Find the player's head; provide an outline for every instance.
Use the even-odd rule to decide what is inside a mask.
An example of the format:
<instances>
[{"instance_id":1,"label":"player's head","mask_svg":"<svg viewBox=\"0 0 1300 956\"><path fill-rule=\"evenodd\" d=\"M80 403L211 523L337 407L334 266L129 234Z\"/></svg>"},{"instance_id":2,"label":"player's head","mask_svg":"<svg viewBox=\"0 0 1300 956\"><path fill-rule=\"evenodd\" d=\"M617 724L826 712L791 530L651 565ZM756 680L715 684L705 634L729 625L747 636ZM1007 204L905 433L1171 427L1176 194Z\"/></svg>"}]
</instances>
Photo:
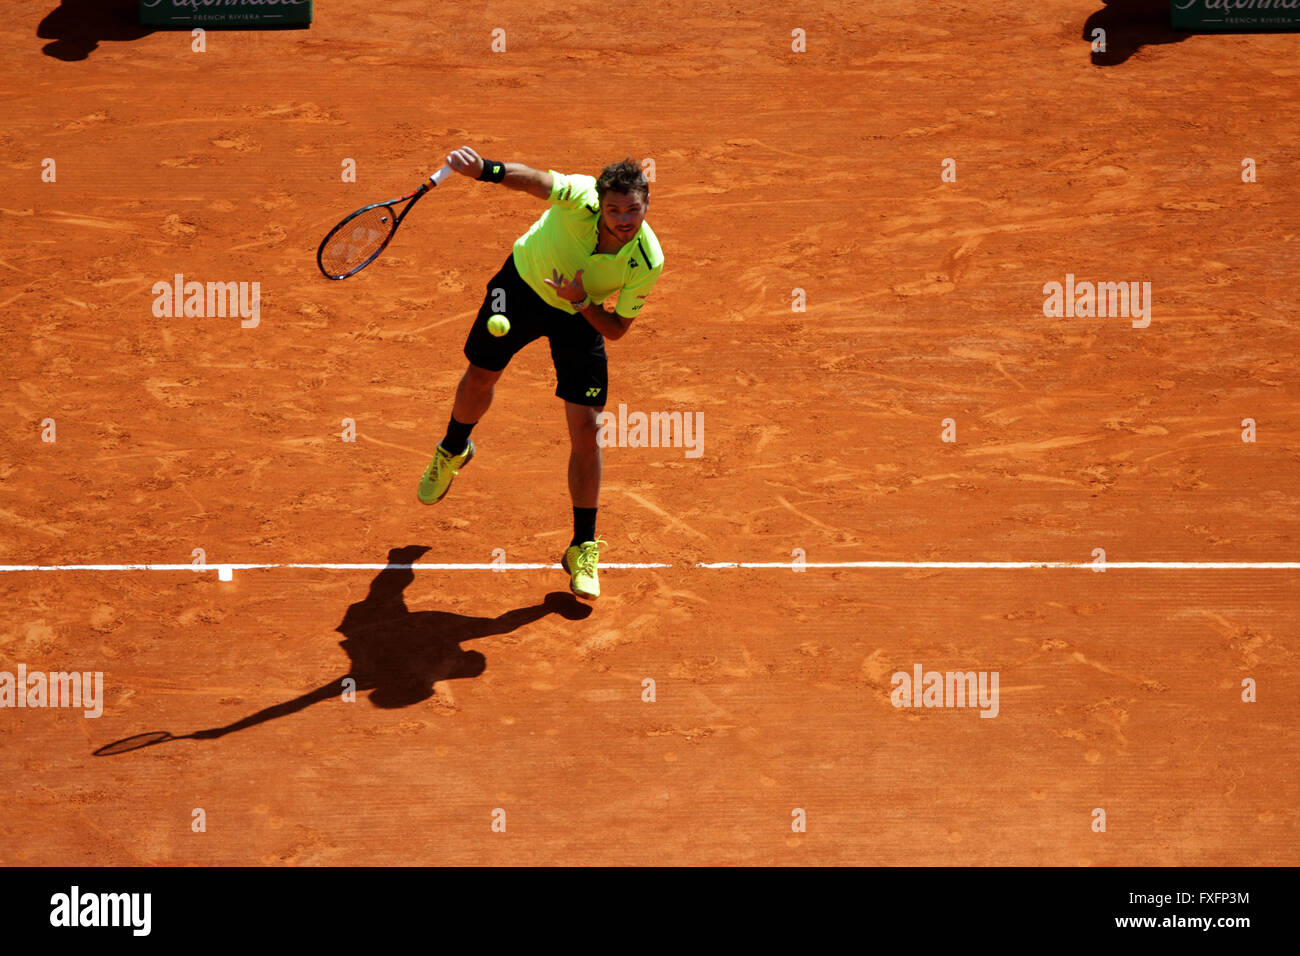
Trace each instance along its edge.
<instances>
[{"instance_id":1,"label":"player's head","mask_svg":"<svg viewBox=\"0 0 1300 956\"><path fill-rule=\"evenodd\" d=\"M607 229L625 242L630 240L640 228L648 210L649 198L649 184L641 168L630 158L608 165L597 179L596 187L599 199L601 219Z\"/></svg>"}]
</instances>

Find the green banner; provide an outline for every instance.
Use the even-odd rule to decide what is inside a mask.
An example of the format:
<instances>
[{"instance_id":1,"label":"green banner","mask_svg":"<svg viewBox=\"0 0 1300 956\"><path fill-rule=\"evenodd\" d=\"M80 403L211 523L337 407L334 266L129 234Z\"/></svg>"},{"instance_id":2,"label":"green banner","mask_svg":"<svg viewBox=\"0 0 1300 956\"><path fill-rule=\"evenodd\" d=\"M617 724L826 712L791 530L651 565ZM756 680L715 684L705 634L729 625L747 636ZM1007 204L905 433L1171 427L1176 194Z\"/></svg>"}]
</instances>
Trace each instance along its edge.
<instances>
[{"instance_id":1,"label":"green banner","mask_svg":"<svg viewBox=\"0 0 1300 956\"><path fill-rule=\"evenodd\" d=\"M307 26L313 21L313 0L139 0L140 24L147 26L253 28L281 26Z\"/></svg>"},{"instance_id":2,"label":"green banner","mask_svg":"<svg viewBox=\"0 0 1300 956\"><path fill-rule=\"evenodd\" d=\"M1174 29L1202 31L1277 31L1300 30L1300 0L1171 0L1171 24Z\"/></svg>"}]
</instances>

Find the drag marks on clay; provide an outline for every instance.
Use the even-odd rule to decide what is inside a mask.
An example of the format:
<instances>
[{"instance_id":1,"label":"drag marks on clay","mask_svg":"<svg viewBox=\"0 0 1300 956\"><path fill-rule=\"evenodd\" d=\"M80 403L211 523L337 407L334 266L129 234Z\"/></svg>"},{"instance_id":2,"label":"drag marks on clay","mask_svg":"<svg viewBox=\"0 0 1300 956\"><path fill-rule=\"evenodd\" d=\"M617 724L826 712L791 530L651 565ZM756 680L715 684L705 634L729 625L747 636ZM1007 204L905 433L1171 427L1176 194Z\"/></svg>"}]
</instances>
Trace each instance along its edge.
<instances>
[{"instance_id":1,"label":"drag marks on clay","mask_svg":"<svg viewBox=\"0 0 1300 956\"><path fill-rule=\"evenodd\" d=\"M1209 622L1225 641L1229 650L1241 658L1239 666L1243 668L1257 668L1262 660L1260 652L1273 641L1273 635L1267 631L1233 620L1217 612L1197 609L1196 613Z\"/></svg>"},{"instance_id":2,"label":"drag marks on clay","mask_svg":"<svg viewBox=\"0 0 1300 956\"><path fill-rule=\"evenodd\" d=\"M931 273L915 281L897 284L890 287L897 295L904 297L919 296L944 295L955 290L956 285L947 273Z\"/></svg>"},{"instance_id":3,"label":"drag marks on clay","mask_svg":"<svg viewBox=\"0 0 1300 956\"><path fill-rule=\"evenodd\" d=\"M577 645L576 652L580 658L589 659L600 653L631 643L637 639L637 635L629 632L646 625L654 620L654 615L641 615L624 628L603 630Z\"/></svg>"},{"instance_id":4,"label":"drag marks on clay","mask_svg":"<svg viewBox=\"0 0 1300 956\"><path fill-rule=\"evenodd\" d=\"M1018 442L1002 445L994 445L971 448L964 451L965 456L1005 455L1014 458L1024 458L1066 447L1071 447L1103 440L1107 436L1099 435L1074 435L1072 436L1061 436L1040 441Z\"/></svg>"},{"instance_id":5,"label":"drag marks on clay","mask_svg":"<svg viewBox=\"0 0 1300 956\"><path fill-rule=\"evenodd\" d=\"M708 539L708 535L688 525L683 521L647 499L641 495L624 488L611 488L607 485L607 490L615 490L658 516L671 526L700 539Z\"/></svg>"},{"instance_id":6,"label":"drag marks on clay","mask_svg":"<svg viewBox=\"0 0 1300 956\"><path fill-rule=\"evenodd\" d=\"M1005 385L987 386L980 386L969 383L954 383L886 374L872 369L863 369L858 372L864 375L913 387L918 390L940 391L947 396L964 396L968 393L1006 395Z\"/></svg>"},{"instance_id":7,"label":"drag marks on clay","mask_svg":"<svg viewBox=\"0 0 1300 956\"><path fill-rule=\"evenodd\" d=\"M844 530L827 524L798 509L785 498L777 494L776 499L779 505L802 519L817 528L839 535L845 534Z\"/></svg>"},{"instance_id":8,"label":"drag marks on clay","mask_svg":"<svg viewBox=\"0 0 1300 956\"><path fill-rule=\"evenodd\" d=\"M109 230L123 230L132 228L131 224L115 220L88 216L84 214L76 214L53 210L42 213L43 220L60 224L84 226L90 228Z\"/></svg>"},{"instance_id":9,"label":"drag marks on clay","mask_svg":"<svg viewBox=\"0 0 1300 956\"><path fill-rule=\"evenodd\" d=\"M390 442L386 442L369 436L362 432L358 432L357 437L373 444L391 448L407 453L416 458L427 461L429 457L429 453L428 449L413 448L406 446Z\"/></svg>"},{"instance_id":10,"label":"drag marks on clay","mask_svg":"<svg viewBox=\"0 0 1300 956\"><path fill-rule=\"evenodd\" d=\"M42 521L22 515L6 509L0 509L0 520L11 525L41 534L57 537L62 537L70 533L71 529L60 524Z\"/></svg>"},{"instance_id":11,"label":"drag marks on clay","mask_svg":"<svg viewBox=\"0 0 1300 956\"><path fill-rule=\"evenodd\" d=\"M965 358L989 363L999 373L1021 391L1027 391L1026 386L1009 373L1004 366L1004 362L1014 362L1021 361L1016 356L1003 353L996 353L981 349L959 346L951 346L948 351L953 356L959 358Z\"/></svg>"}]
</instances>

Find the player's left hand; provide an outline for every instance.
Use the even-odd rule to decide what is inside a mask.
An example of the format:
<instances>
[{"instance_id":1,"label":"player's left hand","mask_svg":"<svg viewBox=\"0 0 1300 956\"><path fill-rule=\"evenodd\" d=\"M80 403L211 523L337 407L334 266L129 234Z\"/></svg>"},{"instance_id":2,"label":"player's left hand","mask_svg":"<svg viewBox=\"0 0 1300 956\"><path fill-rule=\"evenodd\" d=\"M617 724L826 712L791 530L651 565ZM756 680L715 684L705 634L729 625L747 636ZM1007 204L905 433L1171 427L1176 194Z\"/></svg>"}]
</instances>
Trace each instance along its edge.
<instances>
[{"instance_id":1,"label":"player's left hand","mask_svg":"<svg viewBox=\"0 0 1300 956\"><path fill-rule=\"evenodd\" d=\"M552 278L542 280L548 285L555 289L559 296L571 302L579 302L586 298L586 294L582 280L583 270L578 270L572 280L567 280L553 268Z\"/></svg>"}]
</instances>

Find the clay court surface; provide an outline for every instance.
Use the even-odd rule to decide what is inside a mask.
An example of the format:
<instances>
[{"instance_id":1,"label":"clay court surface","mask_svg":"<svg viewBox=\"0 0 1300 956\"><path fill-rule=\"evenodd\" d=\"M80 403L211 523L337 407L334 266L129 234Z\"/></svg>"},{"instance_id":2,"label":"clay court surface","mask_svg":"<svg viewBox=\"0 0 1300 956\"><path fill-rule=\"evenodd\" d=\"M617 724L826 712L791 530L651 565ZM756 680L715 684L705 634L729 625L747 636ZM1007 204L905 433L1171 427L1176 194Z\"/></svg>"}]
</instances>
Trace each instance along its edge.
<instances>
[{"instance_id":1,"label":"clay court surface","mask_svg":"<svg viewBox=\"0 0 1300 956\"><path fill-rule=\"evenodd\" d=\"M63 709L0 710L0 862L8 864L899 864L1244 865L1300 863L1297 763L1297 570L701 568L707 562L909 562L1089 561L1254 563L1300 561L1296 303L1299 37L1172 35L1147 5L1088 1L807 3L787 12L703 2L462 5L434 16L425 2L320 2L310 31L209 32L201 54L185 32L137 30L94 4L1 2L0 301L6 360L0 476L0 562L7 566L159 563L299 564L416 562L416 572L274 568L236 571L8 571L1 574L0 669L103 671L104 716ZM458 176L416 208L378 263L344 283L323 280L313 260L321 235L350 208L410 191L461 143L492 157L588 174L625 155L655 159L650 221L667 255L664 276L628 337L611 344L610 408L704 413L703 456L672 448L608 448L600 528L607 562L670 565L602 571L603 595L587 613L554 570L419 570L430 563L554 563L568 540L567 433L543 344L518 357L474 437L480 453L436 508L417 503L415 484L445 426L467 326L504 254L544 204ZM1078 279L1152 283L1152 321L1043 317L1043 283ZM999 672L1000 710L894 708L890 675L924 669ZM260 326L229 318L154 318L152 284L186 280L261 282ZM99 757L104 744L163 730L182 739ZM347 703L337 682L352 670L370 678ZM1110 54L1093 57L1087 30L1110 29ZM356 159L357 183L340 182L342 159Z\"/></svg>"}]
</instances>

